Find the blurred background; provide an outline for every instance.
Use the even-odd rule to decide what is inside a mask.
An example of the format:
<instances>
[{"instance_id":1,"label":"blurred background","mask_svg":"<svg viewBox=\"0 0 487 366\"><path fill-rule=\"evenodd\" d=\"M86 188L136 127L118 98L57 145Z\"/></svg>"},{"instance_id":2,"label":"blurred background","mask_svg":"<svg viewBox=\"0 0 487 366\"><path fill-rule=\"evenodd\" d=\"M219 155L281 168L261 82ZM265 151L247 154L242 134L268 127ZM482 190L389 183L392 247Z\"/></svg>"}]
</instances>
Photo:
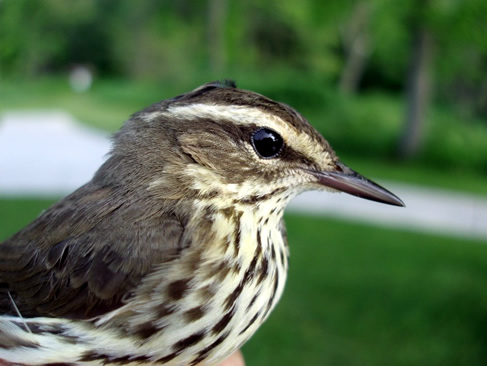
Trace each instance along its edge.
<instances>
[{"instance_id":1,"label":"blurred background","mask_svg":"<svg viewBox=\"0 0 487 366\"><path fill-rule=\"evenodd\" d=\"M487 228L486 211L478 207L464 214L463 206L487 200L487 0L346 0L338 1L300 0L237 1L225 0L188 1L70 0L0 0L0 183L8 187L0 193L0 241L21 228L80 181L71 178L84 171L83 162L91 163L85 173L90 175L108 148L107 135L117 130L132 113L159 100L181 94L207 82L224 78L235 79L239 87L252 90L295 107L325 136L346 164L375 180L403 188L405 192L422 192L426 198L440 191L445 200L455 200L455 205L445 208L452 222L467 220L466 229L454 235L438 226L431 230L400 224L407 217L392 210L386 216L398 218L391 227L331 213L291 211L286 218L291 248L291 269L287 289L276 311L243 350L249 365L487 365L487 235L469 235L469 225ZM415 220L428 208L427 199L424 206L409 211ZM65 186L52 186L44 177L68 181ZM55 162L64 157L66 161L58 167Z\"/></svg>"}]
</instances>

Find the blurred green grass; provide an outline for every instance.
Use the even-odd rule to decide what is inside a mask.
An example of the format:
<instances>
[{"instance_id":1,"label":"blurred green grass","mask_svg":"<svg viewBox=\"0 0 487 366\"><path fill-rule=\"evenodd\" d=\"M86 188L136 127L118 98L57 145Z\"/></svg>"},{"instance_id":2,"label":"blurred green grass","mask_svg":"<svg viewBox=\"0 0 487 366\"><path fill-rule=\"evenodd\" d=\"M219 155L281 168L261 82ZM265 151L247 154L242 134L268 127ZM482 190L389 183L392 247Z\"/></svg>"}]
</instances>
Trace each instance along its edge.
<instances>
[{"instance_id":1,"label":"blurred green grass","mask_svg":"<svg viewBox=\"0 0 487 366\"><path fill-rule=\"evenodd\" d=\"M354 169L371 178L380 180L385 179L487 195L487 127L480 121L471 118L460 121L461 117L447 107L435 106L429 114L424 147L417 158L407 161L397 160L395 149L402 128L403 108L401 97L373 92L356 96L346 96L324 87L323 81L286 73L271 73L264 78L257 75L232 75L242 88L254 90L277 100L290 104L303 114L330 142L343 161ZM171 80L156 82L130 82L118 79L96 79L91 89L85 93L75 93L70 89L67 78L59 76L33 80L2 80L0 84L0 113L10 110L41 109L61 109L70 113L83 123L112 132L116 131L133 113L157 101L183 93L209 80L206 76L198 74L182 83Z\"/></svg>"},{"instance_id":2,"label":"blurred green grass","mask_svg":"<svg viewBox=\"0 0 487 366\"><path fill-rule=\"evenodd\" d=\"M112 132L120 128L123 122L128 119L130 115L144 107L168 96L154 84L143 84L131 83L120 80L108 80L95 83L90 91L86 93L77 93L71 90L67 78L57 77L59 78L51 77L34 81L19 80L11 81L3 80L0 84L0 113L10 110L63 110L70 113L83 123Z\"/></svg>"},{"instance_id":3,"label":"blurred green grass","mask_svg":"<svg viewBox=\"0 0 487 366\"><path fill-rule=\"evenodd\" d=\"M485 365L487 361L487 295L485 288L487 277L487 243L379 228L329 219L287 215L287 224L291 251L289 279L282 301L268 321L243 350L250 365L430 365Z\"/></svg>"},{"instance_id":4,"label":"blurred green grass","mask_svg":"<svg viewBox=\"0 0 487 366\"><path fill-rule=\"evenodd\" d=\"M487 361L487 294L484 287L487 282L487 242L459 239L374 227L327 218L300 216L288 214L286 219L291 250L289 279L282 300L268 320L243 349L248 365L382 365L453 365L485 365ZM0 199L0 241L17 231L47 208L55 200L13 199Z\"/></svg>"}]
</instances>

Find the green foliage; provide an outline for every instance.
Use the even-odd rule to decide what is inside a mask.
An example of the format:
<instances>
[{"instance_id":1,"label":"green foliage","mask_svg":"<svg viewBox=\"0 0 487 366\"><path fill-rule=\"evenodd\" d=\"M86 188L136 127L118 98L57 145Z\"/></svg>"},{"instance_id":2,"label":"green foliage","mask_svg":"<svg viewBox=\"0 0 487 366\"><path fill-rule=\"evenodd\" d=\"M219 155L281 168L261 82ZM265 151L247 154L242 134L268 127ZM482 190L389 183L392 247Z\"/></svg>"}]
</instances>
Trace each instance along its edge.
<instances>
[{"instance_id":1,"label":"green foliage","mask_svg":"<svg viewBox=\"0 0 487 366\"><path fill-rule=\"evenodd\" d=\"M128 0L112 1L76 0L68 2L61 0L50 0L39 2L32 0L3 0L0 4L0 51L0 67L3 73L32 76L55 70L63 70L76 63L87 63L104 75L120 75L132 78L152 79L183 77L190 70L208 70L209 43L214 41L208 38L210 0L197 2L147 0L136 5ZM339 77L343 64L343 36L354 8L362 0L350 0L335 2L308 0L297 2L290 0L231 2L223 0L224 36L223 50L229 62L222 72L236 70L256 71L281 67L308 71L332 81ZM372 43L369 72L376 76L375 88L402 82L408 54L411 22L420 21L434 32L440 59L438 70L440 75L452 80L463 73L463 61L468 57L485 57L487 52L486 29L482 15L487 9L483 0L414 1L373 0L366 3L370 9L367 30ZM483 71L469 68L470 77L479 77Z\"/></svg>"},{"instance_id":2,"label":"green foliage","mask_svg":"<svg viewBox=\"0 0 487 366\"><path fill-rule=\"evenodd\" d=\"M70 63L79 62L96 62L101 68L102 62L96 56L96 42L100 46L100 31L101 23L96 22L96 9L95 2L90 0L84 1L79 0L70 2L51 0L39 2L32 0L8 0L0 2L0 32L1 36L0 49L0 72L7 74L28 77L36 76L54 69L66 68ZM79 43L81 37L84 42Z\"/></svg>"},{"instance_id":3,"label":"green foliage","mask_svg":"<svg viewBox=\"0 0 487 366\"><path fill-rule=\"evenodd\" d=\"M424 162L442 169L448 169L452 167L462 167L468 169L475 170L482 174L487 174L487 128L483 121L475 119L466 119L459 115L451 111L451 108L439 109L434 110L431 116L431 123L421 157Z\"/></svg>"},{"instance_id":4,"label":"green foliage","mask_svg":"<svg viewBox=\"0 0 487 366\"><path fill-rule=\"evenodd\" d=\"M6 239L28 224L38 216L46 209L56 201L55 199L46 199L42 200L38 199L14 199L0 198L0 242Z\"/></svg>"},{"instance_id":5,"label":"green foliage","mask_svg":"<svg viewBox=\"0 0 487 366\"><path fill-rule=\"evenodd\" d=\"M187 1L164 1L148 0L136 5L130 0L75 0L68 3L62 0L2 0L0 4L0 33L1 111L10 108L64 108L85 122L114 131L133 112L155 101L177 94L214 79L235 78L241 87L254 90L291 105L301 112L328 138L340 155L395 161L398 141L404 132L405 108L402 98L411 50L412 29L418 24L427 29L433 37L433 57L434 103L428 115L423 147L412 163L451 171L487 172L486 86L487 30L482 14L487 13L487 3L483 0L396 1L390 0L348 0L337 2L283 0L232 2L227 0ZM368 40L363 73L357 95L344 95L336 90L347 63L347 45L359 5L364 5L366 10L359 19L365 24L361 30ZM89 92L77 95L60 79L56 81L42 80L45 76L58 78L79 62L86 65L95 72L95 83ZM215 17L220 17L221 28L212 28ZM216 5L224 8L219 14L209 14Z\"/></svg>"},{"instance_id":6,"label":"green foliage","mask_svg":"<svg viewBox=\"0 0 487 366\"><path fill-rule=\"evenodd\" d=\"M348 29L353 26L354 9L357 5L366 4L368 11L364 16L364 31L369 41L363 84L367 88L397 91L403 87L410 51L412 23L418 22L431 31L435 41L435 63L434 72L438 85L438 98L449 101L459 101L475 112L486 113L487 105L484 101L485 61L487 57L487 29L482 15L487 12L487 3L482 0L400 1L386 0L325 2L314 0L296 1L286 0L232 2L225 0L217 0L224 9L220 15L223 26L218 30L222 35L222 43L210 37L212 0L193 2L185 0L171 1L146 0L134 6L133 1L51 0L39 2L32 0L3 0L0 4L0 70L4 76L30 77L67 70L74 64L86 64L102 76L119 76L132 79L188 82L193 75L203 73L214 78L220 78L235 72L264 74L277 68L293 74L304 73L320 81L327 87L332 87L341 76L347 56L343 49ZM222 55L222 65L212 65L211 54L217 48Z\"/></svg>"}]
</instances>

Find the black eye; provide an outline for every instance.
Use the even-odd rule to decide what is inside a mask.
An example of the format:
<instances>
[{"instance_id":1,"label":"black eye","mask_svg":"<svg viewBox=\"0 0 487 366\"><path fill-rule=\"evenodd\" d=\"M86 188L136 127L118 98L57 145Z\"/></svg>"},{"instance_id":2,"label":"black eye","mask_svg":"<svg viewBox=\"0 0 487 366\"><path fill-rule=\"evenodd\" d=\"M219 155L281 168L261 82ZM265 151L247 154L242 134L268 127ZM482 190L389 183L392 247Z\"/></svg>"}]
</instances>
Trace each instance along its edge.
<instances>
[{"instance_id":1,"label":"black eye","mask_svg":"<svg viewBox=\"0 0 487 366\"><path fill-rule=\"evenodd\" d=\"M252 143L255 150L260 157L265 158L273 158L277 156L281 151L283 147L284 143L282 138L279 134L272 130L267 128L261 128L255 132L252 136Z\"/></svg>"}]
</instances>

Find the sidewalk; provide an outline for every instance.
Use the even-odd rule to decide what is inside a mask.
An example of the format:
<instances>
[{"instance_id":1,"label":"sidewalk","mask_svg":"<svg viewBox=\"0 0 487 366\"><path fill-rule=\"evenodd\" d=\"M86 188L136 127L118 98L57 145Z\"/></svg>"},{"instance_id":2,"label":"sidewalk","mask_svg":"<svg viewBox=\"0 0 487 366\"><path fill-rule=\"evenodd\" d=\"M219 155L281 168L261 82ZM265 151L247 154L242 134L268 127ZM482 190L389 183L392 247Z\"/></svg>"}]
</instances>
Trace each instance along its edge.
<instances>
[{"instance_id":1,"label":"sidewalk","mask_svg":"<svg viewBox=\"0 0 487 366\"><path fill-rule=\"evenodd\" d=\"M384 181L377 182L382 185L402 199L406 206L405 208L391 206L369 201L348 195L317 192L306 192L292 201L288 208L290 212L310 213L343 218L393 227L464 237L487 239L487 199L473 195Z\"/></svg>"},{"instance_id":2,"label":"sidewalk","mask_svg":"<svg viewBox=\"0 0 487 366\"><path fill-rule=\"evenodd\" d=\"M68 194L78 187L90 180L94 172L103 162L110 148L110 143L107 133L82 125L67 113L60 111L31 111L27 112L10 112L0 115L0 195L54 197Z\"/></svg>"},{"instance_id":3,"label":"sidewalk","mask_svg":"<svg viewBox=\"0 0 487 366\"><path fill-rule=\"evenodd\" d=\"M0 196L61 196L69 193L88 181L103 161L110 147L110 142L106 133L90 128L78 123L66 113L54 111L38 111L36 112L9 112L0 117ZM406 208L394 207L365 200L344 194L321 192L308 192L294 199L288 208L289 212L300 212L331 216L393 227L465 237L487 239L487 198L471 195L378 180L377 182L404 200ZM361 173L367 176L367 171Z\"/></svg>"}]
</instances>

